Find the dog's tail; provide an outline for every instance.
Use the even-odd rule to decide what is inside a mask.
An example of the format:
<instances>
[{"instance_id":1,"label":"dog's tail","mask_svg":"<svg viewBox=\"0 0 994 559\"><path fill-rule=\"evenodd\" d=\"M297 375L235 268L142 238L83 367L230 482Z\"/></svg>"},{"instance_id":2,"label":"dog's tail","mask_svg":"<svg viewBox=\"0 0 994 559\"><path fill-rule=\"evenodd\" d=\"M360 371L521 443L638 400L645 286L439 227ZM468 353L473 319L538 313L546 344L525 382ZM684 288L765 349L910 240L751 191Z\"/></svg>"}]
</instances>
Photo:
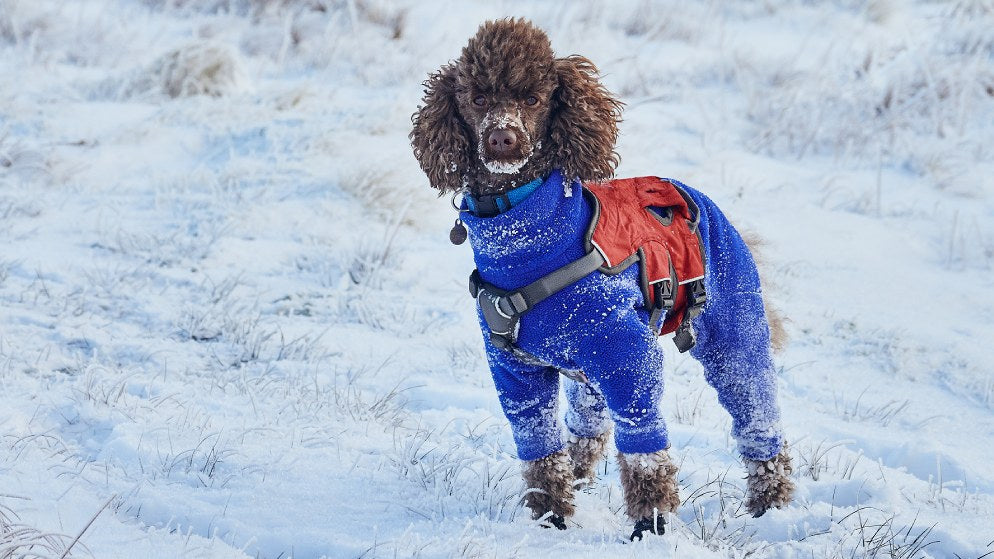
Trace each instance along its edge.
<instances>
[{"instance_id":1,"label":"dog's tail","mask_svg":"<svg viewBox=\"0 0 994 559\"><path fill-rule=\"evenodd\" d=\"M765 273L769 265L765 259L762 250L766 243L764 239L753 231L745 231L741 234L755 261L760 275L763 303L770 330L771 340L771 346L774 352L779 353L784 349L788 341L788 335L786 331L785 324L788 320L782 312L772 304L770 296L773 285L768 279L768 274Z\"/></svg>"}]
</instances>

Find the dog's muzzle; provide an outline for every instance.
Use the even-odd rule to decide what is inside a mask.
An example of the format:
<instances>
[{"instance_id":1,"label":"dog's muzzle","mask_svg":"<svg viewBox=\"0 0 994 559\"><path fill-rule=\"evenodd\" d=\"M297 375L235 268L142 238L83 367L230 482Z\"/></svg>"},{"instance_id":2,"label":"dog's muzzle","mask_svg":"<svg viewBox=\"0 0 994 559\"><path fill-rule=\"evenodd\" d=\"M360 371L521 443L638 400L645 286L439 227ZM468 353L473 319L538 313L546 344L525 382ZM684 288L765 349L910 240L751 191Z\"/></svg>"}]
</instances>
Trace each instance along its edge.
<instances>
[{"instance_id":1,"label":"dog's muzzle","mask_svg":"<svg viewBox=\"0 0 994 559\"><path fill-rule=\"evenodd\" d=\"M513 114L501 111L489 113L480 124L478 131L479 140L478 151L482 162L491 172L500 173L513 173L518 171L531 157L533 149L529 136L525 130L520 118L520 114Z\"/></svg>"}]
</instances>

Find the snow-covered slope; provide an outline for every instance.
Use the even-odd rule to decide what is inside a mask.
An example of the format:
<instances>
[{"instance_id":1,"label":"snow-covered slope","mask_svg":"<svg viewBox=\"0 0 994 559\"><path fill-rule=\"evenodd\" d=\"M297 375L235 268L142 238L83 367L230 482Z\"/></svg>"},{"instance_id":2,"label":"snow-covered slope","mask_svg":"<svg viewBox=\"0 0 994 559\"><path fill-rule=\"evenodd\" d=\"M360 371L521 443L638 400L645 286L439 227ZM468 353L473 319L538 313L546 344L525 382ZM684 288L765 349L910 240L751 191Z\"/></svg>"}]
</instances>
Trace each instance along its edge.
<instances>
[{"instance_id":1,"label":"snow-covered slope","mask_svg":"<svg viewBox=\"0 0 994 559\"><path fill-rule=\"evenodd\" d=\"M766 2L475 2L344 0L86 0L0 0L0 556L159 557L549 557L981 557L994 552L994 279L994 6L985 0L938 3L770 0ZM711 195L739 225L765 237L767 283L790 320L791 344L781 356L781 395L799 491L795 505L753 520L742 511L743 475L728 434L729 421L694 362L670 350L665 401L684 502L667 535L628 545L615 463L607 461L599 484L581 494L575 524L565 532L542 530L521 511L518 462L492 386L465 281L472 266L469 250L446 241L454 212L431 192L410 152L407 135L426 74L454 57L482 20L524 15L548 30L558 53L588 55L626 105L619 176L653 174L677 177Z\"/></svg>"}]
</instances>

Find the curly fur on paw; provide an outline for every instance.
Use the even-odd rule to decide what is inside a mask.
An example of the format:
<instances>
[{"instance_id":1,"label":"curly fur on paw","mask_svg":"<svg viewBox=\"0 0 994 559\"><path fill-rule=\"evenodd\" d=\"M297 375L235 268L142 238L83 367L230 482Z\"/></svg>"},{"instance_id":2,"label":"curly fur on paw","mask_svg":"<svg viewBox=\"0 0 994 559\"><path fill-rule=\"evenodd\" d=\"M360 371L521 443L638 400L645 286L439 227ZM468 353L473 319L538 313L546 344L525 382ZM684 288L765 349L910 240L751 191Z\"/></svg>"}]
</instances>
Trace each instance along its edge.
<instances>
[{"instance_id":1,"label":"curly fur on paw","mask_svg":"<svg viewBox=\"0 0 994 559\"><path fill-rule=\"evenodd\" d=\"M561 450L548 456L535 460L523 462L523 477L526 484L525 505L531 510L533 519L539 519L549 512L554 516L564 519L572 516L575 510L573 499L574 494L572 466L567 450Z\"/></svg>"},{"instance_id":2,"label":"curly fur on paw","mask_svg":"<svg viewBox=\"0 0 994 559\"><path fill-rule=\"evenodd\" d=\"M618 460L626 505L626 512L631 519L637 522L647 518L651 518L660 513L675 512L680 503L676 474L679 469L670 459L665 449L651 453L618 453Z\"/></svg>"},{"instance_id":3,"label":"curly fur on paw","mask_svg":"<svg viewBox=\"0 0 994 559\"><path fill-rule=\"evenodd\" d=\"M573 477L576 482L583 482L583 486L591 485L596 478L596 469L598 464L604 456L610 435L610 430L595 437L578 437L574 435L569 437L567 450L572 462Z\"/></svg>"},{"instance_id":4,"label":"curly fur on paw","mask_svg":"<svg viewBox=\"0 0 994 559\"><path fill-rule=\"evenodd\" d=\"M789 477L792 471L792 464L785 445L781 452L769 460L763 461L744 459L747 470L747 496L745 504L748 511L755 517L761 516L771 507L782 508L791 502L795 486L793 482Z\"/></svg>"}]
</instances>

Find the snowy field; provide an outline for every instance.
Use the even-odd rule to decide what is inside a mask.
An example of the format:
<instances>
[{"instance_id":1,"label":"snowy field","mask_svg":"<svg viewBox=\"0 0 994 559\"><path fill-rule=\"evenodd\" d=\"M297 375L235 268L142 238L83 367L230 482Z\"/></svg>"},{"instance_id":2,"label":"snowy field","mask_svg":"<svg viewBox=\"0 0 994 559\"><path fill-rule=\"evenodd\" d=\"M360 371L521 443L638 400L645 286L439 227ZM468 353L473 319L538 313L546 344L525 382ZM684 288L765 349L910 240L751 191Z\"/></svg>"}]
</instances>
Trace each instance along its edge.
<instances>
[{"instance_id":1,"label":"snowy field","mask_svg":"<svg viewBox=\"0 0 994 559\"><path fill-rule=\"evenodd\" d=\"M989 0L921 2L839 0L527 2L328 0L0 0L0 557L358 558L851 557L976 559L994 555L994 7ZM626 104L619 176L673 176L710 194L740 226L766 238L766 273L774 301L790 318L791 343L779 357L781 397L799 493L793 506L753 519L742 510L744 476L729 435L730 422L695 362L676 353L668 340L666 411L684 500L666 535L631 544L614 460L604 462L600 482L578 496L578 513L568 531L543 530L521 509L519 464L487 370L466 278L473 266L469 247L450 246L446 236L455 216L447 200L434 197L406 139L426 74L453 58L483 19L525 15L548 31L559 54L584 53L600 67L604 81Z\"/></svg>"}]
</instances>

